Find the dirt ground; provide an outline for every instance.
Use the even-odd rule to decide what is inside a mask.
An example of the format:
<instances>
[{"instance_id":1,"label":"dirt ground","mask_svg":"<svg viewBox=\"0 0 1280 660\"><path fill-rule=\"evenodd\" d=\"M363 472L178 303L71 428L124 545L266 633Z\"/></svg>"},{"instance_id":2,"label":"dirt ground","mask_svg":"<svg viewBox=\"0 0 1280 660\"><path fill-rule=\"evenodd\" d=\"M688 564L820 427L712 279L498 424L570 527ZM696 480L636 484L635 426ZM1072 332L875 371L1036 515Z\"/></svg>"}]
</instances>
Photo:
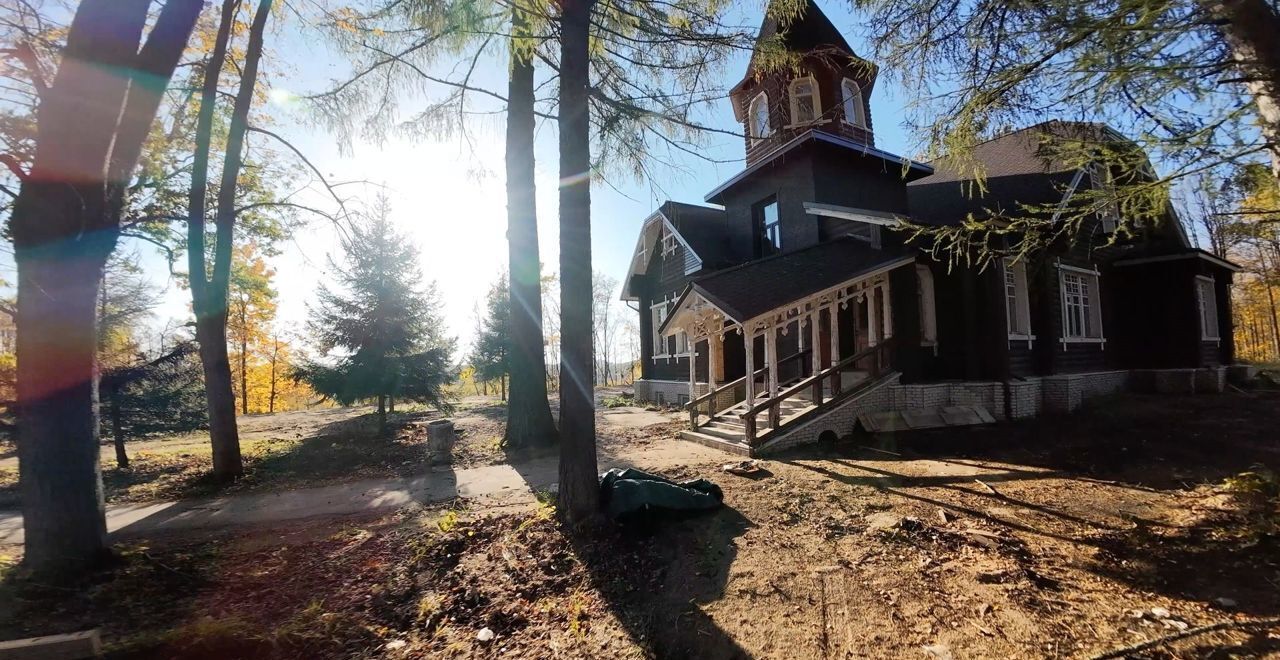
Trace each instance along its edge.
<instances>
[{"instance_id":1,"label":"dirt ground","mask_svg":"<svg viewBox=\"0 0 1280 660\"><path fill-rule=\"evenodd\" d=\"M16 605L0 619L0 638L100 625L116 657L337 657L988 658L1085 658L1207 625L1280 616L1280 493L1266 471L1280 466L1280 394L1172 397L1125 396L1073 415L991 427L877 438L762 461L763 473L751 478L728 475L712 463L689 465L669 477L710 476L724 488L724 508L704 515L640 520L571 537L556 524L550 508L495 513L458 502L451 509L359 519L316 521L182 539L157 539L124 550L117 566L73 588L33 585L14 575L3 586ZM1280 657L1280 623L1205 633L1129 654L1133 658ZM659 426L654 443L671 442Z\"/></svg>"}]
</instances>

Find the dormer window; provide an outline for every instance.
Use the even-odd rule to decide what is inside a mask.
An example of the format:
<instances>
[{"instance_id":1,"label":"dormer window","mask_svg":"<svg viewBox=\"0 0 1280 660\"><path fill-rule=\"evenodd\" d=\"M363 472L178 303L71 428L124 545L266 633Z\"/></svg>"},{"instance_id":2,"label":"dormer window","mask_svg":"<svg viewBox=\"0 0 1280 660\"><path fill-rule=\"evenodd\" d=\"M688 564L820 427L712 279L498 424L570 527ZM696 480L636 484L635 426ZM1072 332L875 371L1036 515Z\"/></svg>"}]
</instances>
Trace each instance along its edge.
<instances>
[{"instance_id":1,"label":"dormer window","mask_svg":"<svg viewBox=\"0 0 1280 660\"><path fill-rule=\"evenodd\" d=\"M1105 163L1093 163L1090 167L1090 176L1094 189L1099 191L1102 198L1102 209L1097 213L1103 233L1112 233L1116 231L1120 221L1119 204L1115 201L1116 189L1111 168Z\"/></svg>"},{"instance_id":2,"label":"dormer window","mask_svg":"<svg viewBox=\"0 0 1280 660\"><path fill-rule=\"evenodd\" d=\"M790 96L792 124L797 126L815 122L818 118L820 105L817 85L814 77L810 76L793 80L790 85Z\"/></svg>"},{"instance_id":3,"label":"dormer window","mask_svg":"<svg viewBox=\"0 0 1280 660\"><path fill-rule=\"evenodd\" d=\"M843 109L846 122L863 128L867 128L861 90L858 84L852 80L845 78L842 82Z\"/></svg>"},{"instance_id":4,"label":"dormer window","mask_svg":"<svg viewBox=\"0 0 1280 660\"><path fill-rule=\"evenodd\" d=\"M748 120L749 134L753 145L758 141L768 137L771 133L769 117L768 96L762 91L753 98L749 105L748 112Z\"/></svg>"}]
</instances>

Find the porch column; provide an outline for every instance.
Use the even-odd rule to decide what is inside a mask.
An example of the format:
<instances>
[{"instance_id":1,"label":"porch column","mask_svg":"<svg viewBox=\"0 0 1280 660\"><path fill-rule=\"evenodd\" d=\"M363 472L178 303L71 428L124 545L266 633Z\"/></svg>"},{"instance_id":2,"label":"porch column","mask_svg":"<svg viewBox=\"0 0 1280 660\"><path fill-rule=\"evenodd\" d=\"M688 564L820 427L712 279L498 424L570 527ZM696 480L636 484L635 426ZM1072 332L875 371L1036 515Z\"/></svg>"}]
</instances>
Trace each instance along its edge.
<instances>
[{"instance_id":1,"label":"porch column","mask_svg":"<svg viewBox=\"0 0 1280 660\"><path fill-rule=\"evenodd\" d=\"M839 319L839 315L840 303L838 302L830 306L828 311L830 335L830 364L827 366L834 366L841 361L840 354ZM833 394L840 392L841 386L841 376L838 371L832 375L831 388Z\"/></svg>"},{"instance_id":2,"label":"porch column","mask_svg":"<svg viewBox=\"0 0 1280 660\"><path fill-rule=\"evenodd\" d=\"M767 377L769 399L772 400L777 396L778 388L777 335L777 328L771 324L766 331L765 356L765 362L768 369ZM767 410L770 428L776 429L778 425L778 408L775 401Z\"/></svg>"},{"instance_id":3,"label":"porch column","mask_svg":"<svg viewBox=\"0 0 1280 660\"><path fill-rule=\"evenodd\" d=\"M868 317L868 346L875 346L877 342L878 332L877 306L875 293L878 287L873 287L867 290L865 299Z\"/></svg>"},{"instance_id":4,"label":"porch column","mask_svg":"<svg viewBox=\"0 0 1280 660\"><path fill-rule=\"evenodd\" d=\"M723 338L714 333L707 337L708 347L708 379L709 391L713 391L719 386L723 357L723 350L722 346Z\"/></svg>"},{"instance_id":5,"label":"porch column","mask_svg":"<svg viewBox=\"0 0 1280 660\"><path fill-rule=\"evenodd\" d=\"M815 309L809 313L807 318L810 332L811 362L812 367L811 377L816 377L822 369L819 344L820 338L819 327L820 311ZM814 404L820 404L822 400L822 393L823 383L819 380L815 380L812 392L812 399Z\"/></svg>"},{"instance_id":6,"label":"porch column","mask_svg":"<svg viewBox=\"0 0 1280 660\"><path fill-rule=\"evenodd\" d=\"M768 368L767 378L769 397L772 398L776 396L778 391L777 386L777 328L771 324L766 331L765 356L765 363Z\"/></svg>"},{"instance_id":7,"label":"porch column","mask_svg":"<svg viewBox=\"0 0 1280 660\"><path fill-rule=\"evenodd\" d=\"M893 336L892 324L892 308L890 294L890 281L887 279L881 287L881 294L883 302L882 313L882 332L881 336L884 340Z\"/></svg>"},{"instance_id":8,"label":"porch column","mask_svg":"<svg viewBox=\"0 0 1280 660\"><path fill-rule=\"evenodd\" d=\"M687 339L687 357L689 364L689 397L691 401L698 396L696 389L696 340L691 340Z\"/></svg>"},{"instance_id":9,"label":"porch column","mask_svg":"<svg viewBox=\"0 0 1280 660\"><path fill-rule=\"evenodd\" d=\"M745 350L745 401L747 401L749 406L754 402L755 394L755 386L754 373L755 369L754 362L753 337L750 331L744 326L742 330L742 334L744 338Z\"/></svg>"}]
</instances>

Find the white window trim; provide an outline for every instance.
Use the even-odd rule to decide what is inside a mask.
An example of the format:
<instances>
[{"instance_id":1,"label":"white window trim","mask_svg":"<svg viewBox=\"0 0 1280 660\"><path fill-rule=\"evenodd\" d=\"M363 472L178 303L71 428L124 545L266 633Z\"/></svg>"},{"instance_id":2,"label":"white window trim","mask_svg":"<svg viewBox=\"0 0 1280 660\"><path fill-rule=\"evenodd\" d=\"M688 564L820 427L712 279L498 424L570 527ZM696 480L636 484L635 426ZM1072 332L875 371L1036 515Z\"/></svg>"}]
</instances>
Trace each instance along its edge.
<instances>
[{"instance_id":1,"label":"white window trim","mask_svg":"<svg viewBox=\"0 0 1280 660\"><path fill-rule=\"evenodd\" d=\"M921 324L921 345L927 347L937 347L937 328L936 291L932 271L927 265L917 264L916 269L920 292Z\"/></svg>"},{"instance_id":2,"label":"white window trim","mask_svg":"<svg viewBox=\"0 0 1280 660\"><path fill-rule=\"evenodd\" d=\"M658 329L669 317L673 310L671 308L676 301L676 296L669 294L660 302L651 305L651 323L653 323L653 336L652 341L657 345L660 337L661 352L655 351L650 359L655 362L659 359L664 359L668 362L672 359L678 359L692 355L691 346L685 331L681 330L666 336L660 335ZM668 352L670 347L668 339L673 336L676 338L676 353ZM658 308L663 310L661 321L653 322L656 317ZM679 350L683 341L683 351Z\"/></svg>"},{"instance_id":3,"label":"white window trim","mask_svg":"<svg viewBox=\"0 0 1280 660\"><path fill-rule=\"evenodd\" d=\"M766 92L761 91L748 103L748 132L753 146L759 142L771 136L773 131L772 130L771 119L769 109L768 96ZM755 109L758 102L762 104L765 110L765 131L761 134L757 134L756 118L758 114Z\"/></svg>"},{"instance_id":4,"label":"white window trim","mask_svg":"<svg viewBox=\"0 0 1280 660\"><path fill-rule=\"evenodd\" d=\"M1106 344L1105 332L1102 319L1100 272L1095 268L1090 269L1071 266L1058 262L1057 267L1059 271L1058 285L1060 296L1061 324L1059 341L1063 344L1064 350L1067 344ZM1097 311L1096 320L1098 337L1066 337L1067 327L1067 307L1065 282L1061 275L1063 271L1093 278L1095 292L1090 296L1093 300L1090 309L1091 313L1096 306Z\"/></svg>"},{"instance_id":5,"label":"white window trim","mask_svg":"<svg viewBox=\"0 0 1280 660\"><path fill-rule=\"evenodd\" d=\"M816 124L820 123L823 115L818 85L814 76L810 75L793 79L788 86L788 94L790 109L790 124L786 127L791 128ZM808 82L812 91L813 113L813 119L808 121L798 121L799 104L795 91L796 86L804 82Z\"/></svg>"},{"instance_id":6,"label":"white window trim","mask_svg":"<svg viewBox=\"0 0 1280 660\"><path fill-rule=\"evenodd\" d=\"M847 78L843 78L841 84L841 100L845 123L864 129L868 129L866 120L863 94L860 85L854 80ZM851 85L857 96L853 105L855 110L853 119L848 117L848 86Z\"/></svg>"},{"instance_id":7,"label":"white window trim","mask_svg":"<svg viewBox=\"0 0 1280 660\"><path fill-rule=\"evenodd\" d=\"M1018 309L1016 311L1019 319L1028 332L1024 333L1014 332L1012 328L1008 328L1008 341L1026 341L1028 350L1032 346L1036 336L1030 332L1031 328L1029 301L1029 287L1026 272L1025 261L1020 260L1015 263L1013 258L1004 258L1002 262L1002 268L1006 272L1013 267L1015 291L1020 294L1017 300ZM1008 315L1008 296L1006 288L1004 297L1007 321Z\"/></svg>"},{"instance_id":8,"label":"white window trim","mask_svg":"<svg viewBox=\"0 0 1280 660\"><path fill-rule=\"evenodd\" d=\"M664 257L674 254L679 246L679 240L676 235L667 228L664 223L660 240L661 242L661 254Z\"/></svg>"},{"instance_id":9,"label":"white window trim","mask_svg":"<svg viewBox=\"0 0 1280 660\"><path fill-rule=\"evenodd\" d=\"M667 315L667 308L669 304L669 300L665 297L661 302L655 303L650 306L651 314L651 323L653 336L651 338L651 349L655 349L650 358L654 361L660 358L668 357L667 351L668 345L666 338L662 336L659 330L662 324L666 321ZM657 313L660 308L662 312L660 321ZM661 351L656 350L660 345Z\"/></svg>"},{"instance_id":10,"label":"white window trim","mask_svg":"<svg viewBox=\"0 0 1280 660\"><path fill-rule=\"evenodd\" d=\"M1197 310L1199 319L1201 341L1207 342L1212 341L1219 345L1221 341L1220 331L1216 322L1210 331L1206 329L1204 314L1206 303L1213 305L1213 321L1219 321L1219 311L1217 307L1216 290L1216 282L1213 277L1198 275L1195 278L1195 291L1197 303ZM1207 302L1202 288L1202 284L1208 284L1211 297ZM1212 335L1207 333L1212 331Z\"/></svg>"},{"instance_id":11,"label":"white window trim","mask_svg":"<svg viewBox=\"0 0 1280 660\"><path fill-rule=\"evenodd\" d=\"M1110 168L1105 164L1096 162L1089 165L1091 183L1095 190L1103 190L1109 192L1114 189L1114 181ZM1108 204L1098 212L1099 221L1103 232L1109 234L1116 231L1120 223L1120 213L1115 204Z\"/></svg>"}]
</instances>

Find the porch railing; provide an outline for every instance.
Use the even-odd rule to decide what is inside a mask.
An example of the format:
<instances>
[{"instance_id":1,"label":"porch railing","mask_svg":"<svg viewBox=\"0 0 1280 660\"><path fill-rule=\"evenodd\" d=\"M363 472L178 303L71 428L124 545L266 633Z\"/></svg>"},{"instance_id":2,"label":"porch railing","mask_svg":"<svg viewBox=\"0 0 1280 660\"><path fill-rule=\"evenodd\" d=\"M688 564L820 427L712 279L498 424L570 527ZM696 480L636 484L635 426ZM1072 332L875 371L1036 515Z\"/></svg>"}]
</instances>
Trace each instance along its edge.
<instances>
[{"instance_id":1,"label":"porch railing","mask_svg":"<svg viewBox=\"0 0 1280 660\"><path fill-rule=\"evenodd\" d=\"M831 397L827 401L833 403L858 390L857 385L845 392L840 374L854 368L864 368L868 373L868 377L864 382L874 381L892 368L892 350L894 343L892 338L863 350L807 378L801 380L781 391L777 395L749 407L741 416L744 424L747 444L754 447L757 440L757 418L760 413L767 412L768 429L775 430L780 426L780 406L782 402L810 390L812 405L818 407L824 404L824 386L829 379L831 387Z\"/></svg>"},{"instance_id":2,"label":"porch railing","mask_svg":"<svg viewBox=\"0 0 1280 660\"><path fill-rule=\"evenodd\" d=\"M746 376L715 388L704 394L690 400L685 406L689 414L690 429L697 429L700 415L705 414L710 418L725 409L730 408L745 398L745 390ZM716 402L721 394L740 387L744 390L741 398L734 392L733 401L728 405L717 409ZM801 360L802 368L805 363L802 359L810 356L810 350L802 350L778 361L777 366L779 368L794 361ZM758 381L767 379L770 367L766 366L754 372L753 377ZM761 392L757 389L757 395Z\"/></svg>"}]
</instances>

